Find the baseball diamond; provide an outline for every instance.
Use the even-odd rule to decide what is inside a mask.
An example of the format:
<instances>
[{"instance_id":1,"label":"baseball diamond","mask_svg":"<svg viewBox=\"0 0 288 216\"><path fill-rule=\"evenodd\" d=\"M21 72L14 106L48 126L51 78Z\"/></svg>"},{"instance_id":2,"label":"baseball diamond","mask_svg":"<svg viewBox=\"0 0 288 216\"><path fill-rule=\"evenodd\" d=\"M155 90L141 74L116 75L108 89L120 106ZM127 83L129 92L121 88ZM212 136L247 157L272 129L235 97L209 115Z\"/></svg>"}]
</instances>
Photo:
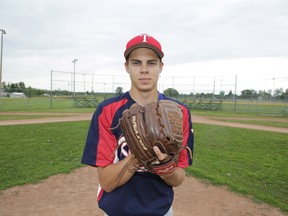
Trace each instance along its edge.
<instances>
[{"instance_id":1,"label":"baseball diamond","mask_svg":"<svg viewBox=\"0 0 288 216\"><path fill-rule=\"evenodd\" d=\"M62 174L54 176L36 185L31 184L15 187L2 191L0 195L0 215L28 215L33 216L40 215L44 216L59 215L66 216L87 215L102 216L103 212L95 204L95 192L97 189L97 182L94 181L97 179L97 173L90 167L84 167L74 171L70 174ZM284 216L286 215L277 209L267 205L253 202L250 198L235 194L222 187L218 187L204 183L192 177L187 177L182 186L175 188L175 201L173 207L174 214L178 216L197 215L221 215L225 216L232 215L253 215L258 216L262 215L279 216ZM43 113L48 117L39 119L11 120L4 120L0 121L0 125L35 124L50 122L77 121L90 120L92 113L60 113L61 117L49 117L51 114ZM212 120L211 117L193 115L193 121L196 123L215 124L243 128L247 126L256 130L277 131L283 133L288 133L288 128L275 128L271 127L228 122ZM25 113L27 115L41 115L41 113ZM16 116L23 113L12 113ZM282 122L288 120L278 120ZM6 113L0 113L1 116ZM194 198L191 199L192 194Z\"/></svg>"}]
</instances>

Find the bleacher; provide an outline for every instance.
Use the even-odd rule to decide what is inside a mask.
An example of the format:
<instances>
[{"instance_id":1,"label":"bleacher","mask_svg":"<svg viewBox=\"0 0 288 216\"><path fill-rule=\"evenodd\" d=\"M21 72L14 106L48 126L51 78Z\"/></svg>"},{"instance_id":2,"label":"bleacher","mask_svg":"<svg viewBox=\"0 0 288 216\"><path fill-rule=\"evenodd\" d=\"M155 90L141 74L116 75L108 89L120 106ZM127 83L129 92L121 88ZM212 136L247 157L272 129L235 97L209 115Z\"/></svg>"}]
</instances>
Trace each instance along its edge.
<instances>
[{"instance_id":1,"label":"bleacher","mask_svg":"<svg viewBox=\"0 0 288 216\"><path fill-rule=\"evenodd\" d=\"M185 102L189 108L189 109L194 110L210 110L217 111L222 110L223 107L222 100L204 100L200 99L200 100L195 99L195 100L189 102Z\"/></svg>"},{"instance_id":2,"label":"bleacher","mask_svg":"<svg viewBox=\"0 0 288 216\"><path fill-rule=\"evenodd\" d=\"M80 97L75 97L74 100L74 107L83 108L94 108L98 106L99 102L97 99L98 98L94 98Z\"/></svg>"}]
</instances>

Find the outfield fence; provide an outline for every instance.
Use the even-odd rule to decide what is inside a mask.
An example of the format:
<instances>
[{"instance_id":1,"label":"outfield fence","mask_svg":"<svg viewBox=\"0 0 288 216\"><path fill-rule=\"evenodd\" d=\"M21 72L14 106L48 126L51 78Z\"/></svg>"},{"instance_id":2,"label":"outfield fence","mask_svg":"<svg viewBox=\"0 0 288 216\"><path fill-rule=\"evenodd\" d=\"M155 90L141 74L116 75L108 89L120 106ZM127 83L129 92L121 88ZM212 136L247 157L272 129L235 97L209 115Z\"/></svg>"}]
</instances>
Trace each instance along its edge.
<instances>
[{"instance_id":1,"label":"outfield fence","mask_svg":"<svg viewBox=\"0 0 288 216\"><path fill-rule=\"evenodd\" d=\"M44 90L41 94L33 89L27 89L23 92L14 92L10 88L10 91L2 94L0 98L0 111L8 111L34 109L85 108L95 108L103 100L129 90L130 86L130 80L128 76L100 74L77 73L51 70L50 90ZM239 84L236 76L214 77L200 76L182 77L176 76L161 76L158 83L158 88L161 93L168 89L175 89L177 94L173 95L173 90L170 96L187 104L191 110L205 110L222 111L237 112L287 116L288 110L287 104L288 100L287 96L281 98L276 96L274 91L277 87L285 89L285 86L274 86L266 91L268 92L264 95L253 95L249 98L244 99L238 96L241 90L237 89Z\"/></svg>"}]
</instances>

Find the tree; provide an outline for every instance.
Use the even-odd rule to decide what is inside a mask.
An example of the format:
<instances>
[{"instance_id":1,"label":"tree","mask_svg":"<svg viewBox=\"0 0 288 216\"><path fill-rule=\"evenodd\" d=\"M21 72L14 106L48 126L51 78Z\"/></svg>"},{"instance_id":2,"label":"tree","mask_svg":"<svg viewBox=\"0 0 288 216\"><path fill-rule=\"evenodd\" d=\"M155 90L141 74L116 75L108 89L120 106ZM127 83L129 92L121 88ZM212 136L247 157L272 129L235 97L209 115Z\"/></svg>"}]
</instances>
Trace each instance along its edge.
<instances>
[{"instance_id":1,"label":"tree","mask_svg":"<svg viewBox=\"0 0 288 216\"><path fill-rule=\"evenodd\" d=\"M283 88L280 88L275 90L274 94L276 98L283 94L284 93Z\"/></svg>"},{"instance_id":2,"label":"tree","mask_svg":"<svg viewBox=\"0 0 288 216\"><path fill-rule=\"evenodd\" d=\"M23 91L25 88L25 83L23 82L19 82L18 84L19 88Z\"/></svg>"},{"instance_id":3,"label":"tree","mask_svg":"<svg viewBox=\"0 0 288 216\"><path fill-rule=\"evenodd\" d=\"M230 96L232 99L233 94L231 89L227 95L230 99Z\"/></svg>"},{"instance_id":4,"label":"tree","mask_svg":"<svg viewBox=\"0 0 288 216\"><path fill-rule=\"evenodd\" d=\"M222 99L225 95L225 91L220 91L219 95Z\"/></svg>"},{"instance_id":5,"label":"tree","mask_svg":"<svg viewBox=\"0 0 288 216\"><path fill-rule=\"evenodd\" d=\"M281 98L279 99L286 100L288 99L288 88L284 91L286 92L283 92L279 97Z\"/></svg>"},{"instance_id":6,"label":"tree","mask_svg":"<svg viewBox=\"0 0 288 216\"><path fill-rule=\"evenodd\" d=\"M251 89L245 89L247 90L242 90L241 93L241 98L247 99L251 99L254 97L252 96L257 96L257 92L255 90Z\"/></svg>"},{"instance_id":7,"label":"tree","mask_svg":"<svg viewBox=\"0 0 288 216\"><path fill-rule=\"evenodd\" d=\"M121 87L117 87L115 91L115 94L118 96L122 94L123 94L123 88Z\"/></svg>"},{"instance_id":8,"label":"tree","mask_svg":"<svg viewBox=\"0 0 288 216\"><path fill-rule=\"evenodd\" d=\"M24 92L25 88L26 90L25 84L24 82L21 82L17 83L8 83L7 86L4 82L5 85L2 87L4 87L4 91L11 92Z\"/></svg>"},{"instance_id":9,"label":"tree","mask_svg":"<svg viewBox=\"0 0 288 216\"><path fill-rule=\"evenodd\" d=\"M178 97L179 96L179 92L175 89L173 88L169 88L165 90L164 91L163 93L167 96L170 97Z\"/></svg>"}]
</instances>

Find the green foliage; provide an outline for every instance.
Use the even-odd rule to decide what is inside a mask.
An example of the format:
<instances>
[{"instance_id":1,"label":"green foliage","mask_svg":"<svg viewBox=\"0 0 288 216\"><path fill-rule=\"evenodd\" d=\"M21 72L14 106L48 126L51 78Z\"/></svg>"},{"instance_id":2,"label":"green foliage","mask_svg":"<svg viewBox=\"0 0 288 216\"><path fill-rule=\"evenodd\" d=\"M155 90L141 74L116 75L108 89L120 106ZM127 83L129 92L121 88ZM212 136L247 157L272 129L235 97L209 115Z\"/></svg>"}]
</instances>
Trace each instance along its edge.
<instances>
[{"instance_id":1,"label":"green foliage","mask_svg":"<svg viewBox=\"0 0 288 216\"><path fill-rule=\"evenodd\" d=\"M247 90L242 90L241 93L241 98L248 99L252 98L257 96L257 92L255 90L251 89L245 89Z\"/></svg>"},{"instance_id":2,"label":"green foliage","mask_svg":"<svg viewBox=\"0 0 288 216\"><path fill-rule=\"evenodd\" d=\"M123 88L121 87L117 87L115 91L115 94L118 96L122 94L123 94Z\"/></svg>"},{"instance_id":3,"label":"green foliage","mask_svg":"<svg viewBox=\"0 0 288 216\"><path fill-rule=\"evenodd\" d=\"M24 82L14 83L7 83L7 84L4 82L2 83L4 92L11 93L13 92L24 93L26 97L30 97L43 95L49 91L41 89L36 89L29 86L28 88L26 87Z\"/></svg>"},{"instance_id":4,"label":"green foliage","mask_svg":"<svg viewBox=\"0 0 288 216\"><path fill-rule=\"evenodd\" d=\"M179 92L175 89L173 88L169 88L165 90L163 91L165 92L163 92L166 96L171 97L177 98L179 96Z\"/></svg>"},{"instance_id":5,"label":"green foliage","mask_svg":"<svg viewBox=\"0 0 288 216\"><path fill-rule=\"evenodd\" d=\"M227 185L231 190L251 196L259 200L280 208L284 211L288 212L288 183L288 173L285 171L287 166L288 151L287 147L288 139L287 134L276 133L252 130L199 124L194 124L195 144L194 165L186 170L193 175L203 179L209 180L215 184L222 185Z\"/></svg>"},{"instance_id":6,"label":"green foliage","mask_svg":"<svg viewBox=\"0 0 288 216\"><path fill-rule=\"evenodd\" d=\"M25 84L24 82L14 83L10 83L6 84L4 81L2 84L4 91L9 92L24 92L26 87L25 88Z\"/></svg>"}]
</instances>

